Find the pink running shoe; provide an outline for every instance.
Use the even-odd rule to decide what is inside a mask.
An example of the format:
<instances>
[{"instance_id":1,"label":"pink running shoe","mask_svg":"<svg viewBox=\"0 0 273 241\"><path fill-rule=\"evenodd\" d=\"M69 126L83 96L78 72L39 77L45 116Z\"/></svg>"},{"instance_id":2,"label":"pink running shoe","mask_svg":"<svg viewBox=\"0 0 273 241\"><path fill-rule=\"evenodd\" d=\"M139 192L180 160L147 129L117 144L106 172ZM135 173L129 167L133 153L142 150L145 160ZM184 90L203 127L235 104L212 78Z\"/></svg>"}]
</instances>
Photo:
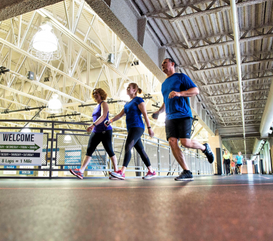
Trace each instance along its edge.
<instances>
[{"instance_id":1,"label":"pink running shoe","mask_svg":"<svg viewBox=\"0 0 273 241\"><path fill-rule=\"evenodd\" d=\"M157 176L156 172L154 171L152 172L148 171L149 172L145 175L147 176L142 177L142 179L148 180L153 178Z\"/></svg>"},{"instance_id":2,"label":"pink running shoe","mask_svg":"<svg viewBox=\"0 0 273 241\"><path fill-rule=\"evenodd\" d=\"M125 173L121 173L123 172L120 170L116 171L115 173L115 171L111 172L110 175L117 178L121 180L124 180L125 178Z\"/></svg>"},{"instance_id":3,"label":"pink running shoe","mask_svg":"<svg viewBox=\"0 0 273 241\"><path fill-rule=\"evenodd\" d=\"M83 173L79 171L81 170L77 169L70 169L70 171L69 169L70 173L77 177L77 178L82 179L83 179Z\"/></svg>"},{"instance_id":4,"label":"pink running shoe","mask_svg":"<svg viewBox=\"0 0 273 241\"><path fill-rule=\"evenodd\" d=\"M112 176L109 176L109 179L112 180L121 180L117 178Z\"/></svg>"},{"instance_id":5,"label":"pink running shoe","mask_svg":"<svg viewBox=\"0 0 273 241\"><path fill-rule=\"evenodd\" d=\"M120 180L118 178L111 176L111 172L109 172L109 179L112 180Z\"/></svg>"}]
</instances>

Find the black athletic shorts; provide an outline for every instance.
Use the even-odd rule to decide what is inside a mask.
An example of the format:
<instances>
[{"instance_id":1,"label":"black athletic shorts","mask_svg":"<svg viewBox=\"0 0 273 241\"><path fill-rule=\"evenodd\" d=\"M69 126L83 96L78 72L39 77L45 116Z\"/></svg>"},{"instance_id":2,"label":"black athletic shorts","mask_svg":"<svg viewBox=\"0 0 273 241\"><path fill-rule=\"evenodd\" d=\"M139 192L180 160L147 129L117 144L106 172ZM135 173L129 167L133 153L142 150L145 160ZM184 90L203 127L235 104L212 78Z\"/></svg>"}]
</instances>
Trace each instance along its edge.
<instances>
[{"instance_id":1,"label":"black athletic shorts","mask_svg":"<svg viewBox=\"0 0 273 241\"><path fill-rule=\"evenodd\" d=\"M190 139L191 135L192 119L191 117L185 117L187 118L182 118L176 119L166 120L165 131L166 131L166 135L167 141L170 137L174 137L178 139L183 138Z\"/></svg>"}]
</instances>

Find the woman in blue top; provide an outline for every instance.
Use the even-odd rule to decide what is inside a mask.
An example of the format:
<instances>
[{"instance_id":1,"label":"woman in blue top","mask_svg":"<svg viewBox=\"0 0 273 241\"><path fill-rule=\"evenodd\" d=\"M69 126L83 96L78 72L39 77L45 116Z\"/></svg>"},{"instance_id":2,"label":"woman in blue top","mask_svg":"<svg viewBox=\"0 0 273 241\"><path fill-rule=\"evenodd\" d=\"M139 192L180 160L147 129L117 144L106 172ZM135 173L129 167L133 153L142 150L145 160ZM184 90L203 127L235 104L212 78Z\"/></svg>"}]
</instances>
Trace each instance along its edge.
<instances>
[{"instance_id":1,"label":"woman in blue top","mask_svg":"<svg viewBox=\"0 0 273 241\"><path fill-rule=\"evenodd\" d=\"M239 170L239 173L238 174L242 175L242 171L243 157L241 154L241 152L238 152L238 154L235 159L236 159L237 163L237 166Z\"/></svg>"},{"instance_id":2,"label":"woman in blue top","mask_svg":"<svg viewBox=\"0 0 273 241\"><path fill-rule=\"evenodd\" d=\"M141 93L142 91L136 83L130 83L127 89L127 93L130 97L131 101L125 104L124 109L117 115L106 124L109 124L119 119L126 114L126 121L127 129L128 133L125 145L125 153L123 165L121 170L115 171L110 174L114 177L123 180L125 179L125 171L130 161L131 157L131 150L133 146L137 151L148 169L148 174L142 179L150 179L156 176L156 172L152 168L150 161L144 149L141 139L141 137L144 131L145 127L142 118L143 114L145 121L147 125L149 136L152 137L155 135L151 128L143 99L137 96L137 93Z\"/></svg>"},{"instance_id":3,"label":"woman in blue top","mask_svg":"<svg viewBox=\"0 0 273 241\"><path fill-rule=\"evenodd\" d=\"M110 126L106 127L104 124L105 121L109 120L109 111L108 104L103 101L107 98L107 94L102 88L98 88L93 90L92 97L98 104L95 108L92 115L93 117L93 124L87 128L87 132L92 132L89 139L87 150L87 152L80 169L70 169L71 173L80 179L83 179L83 174L85 169L89 163L91 159L93 153L101 141L103 145L112 162L114 167L114 171L117 171L117 160L112 147L112 127Z\"/></svg>"}]
</instances>

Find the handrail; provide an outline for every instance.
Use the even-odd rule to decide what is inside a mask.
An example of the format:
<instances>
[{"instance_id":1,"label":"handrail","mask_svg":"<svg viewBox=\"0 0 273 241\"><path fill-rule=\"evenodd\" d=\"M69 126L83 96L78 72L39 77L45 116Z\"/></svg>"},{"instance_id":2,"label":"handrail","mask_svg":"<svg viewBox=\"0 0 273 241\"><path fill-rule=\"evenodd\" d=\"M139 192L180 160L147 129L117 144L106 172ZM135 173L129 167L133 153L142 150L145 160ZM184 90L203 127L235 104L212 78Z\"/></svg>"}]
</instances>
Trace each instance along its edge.
<instances>
[{"instance_id":1,"label":"handrail","mask_svg":"<svg viewBox=\"0 0 273 241\"><path fill-rule=\"evenodd\" d=\"M81 150L82 158L86 149L88 136L85 130L85 128L81 129L82 126L89 125L89 123L83 122L66 122L56 121L26 120L11 120L0 120L0 122L12 122L10 123L26 122L47 123L47 126L35 127L29 127L29 129L41 132L47 134L45 143L46 148L46 158L41 161L45 161L42 166L38 166L35 168L24 168L24 166L18 166L14 169L8 167L4 168L0 168L0 178L6 177L11 178L13 177L5 175L1 172L14 170L19 171L43 171L50 174L46 178L72 178L70 177L59 177L59 173L64 172L68 172L68 167L72 165L76 167L80 163L65 163L65 157L61 157L61 152L64 156L65 148L75 148L76 151ZM179 172L182 170L172 155L171 150L167 141L156 137L150 138L148 134L144 133L142 137L146 151L150 158L154 168L158 173L159 176L165 176ZM188 163L195 175L201 174L204 175L213 175L213 168L207 161L203 153L196 153L189 149L184 148L184 153ZM106 153L101 155L100 151L97 159L99 164L94 165L97 169L86 169L86 171L102 171L106 174L113 169L107 165L111 162L107 157ZM116 143L116 140L125 140L127 135L125 134L113 131L113 142L114 148L122 148L118 151L115 151L118 158L119 154L119 159L123 160L123 154L122 156L124 145L120 147L121 143ZM147 170L143 163L135 165L133 159L136 161L134 154L128 168L128 173L140 173L144 175ZM74 145L70 146L66 143L62 142L65 135L69 134L76 137L77 141ZM61 125L65 125L68 124L75 124L80 128L76 129L60 128ZM5 130L9 131L13 130L17 131L21 129L19 125L18 127L0 127L0 130ZM113 130L115 130L127 132L128 131L124 128L113 126ZM47 155L47 153L50 153L50 159ZM21 177L24 178L35 178L33 177Z\"/></svg>"}]
</instances>

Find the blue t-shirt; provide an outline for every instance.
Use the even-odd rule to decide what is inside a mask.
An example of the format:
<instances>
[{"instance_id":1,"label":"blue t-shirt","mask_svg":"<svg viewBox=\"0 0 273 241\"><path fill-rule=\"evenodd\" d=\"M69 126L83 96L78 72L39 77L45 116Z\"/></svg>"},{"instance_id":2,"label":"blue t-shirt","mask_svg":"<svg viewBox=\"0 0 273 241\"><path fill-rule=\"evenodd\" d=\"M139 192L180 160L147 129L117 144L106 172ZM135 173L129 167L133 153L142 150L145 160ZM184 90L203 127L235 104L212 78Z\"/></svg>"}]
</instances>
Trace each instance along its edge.
<instances>
[{"instance_id":1,"label":"blue t-shirt","mask_svg":"<svg viewBox=\"0 0 273 241\"><path fill-rule=\"evenodd\" d=\"M102 122L93 128L93 132L98 133L100 133L104 131L111 130L112 128L110 124L107 128L104 124L105 121L108 120L109 120L109 113L108 111L106 118L102 121L104 122ZM104 102L102 101L101 103L96 106L92 114L93 120L94 123L101 115L101 104Z\"/></svg>"},{"instance_id":2,"label":"blue t-shirt","mask_svg":"<svg viewBox=\"0 0 273 241\"><path fill-rule=\"evenodd\" d=\"M187 90L191 88L197 87L190 78L186 75L182 73L175 73L164 81L162 85L161 90L163 97L165 105L166 117L167 120L174 119L190 117L192 118L192 113L191 111L189 97L179 97L169 98L169 96L170 92L174 91L179 92Z\"/></svg>"},{"instance_id":3,"label":"blue t-shirt","mask_svg":"<svg viewBox=\"0 0 273 241\"><path fill-rule=\"evenodd\" d=\"M242 164L243 156L242 155L240 156L237 155L236 157L237 161L237 164Z\"/></svg>"},{"instance_id":4,"label":"blue t-shirt","mask_svg":"<svg viewBox=\"0 0 273 241\"><path fill-rule=\"evenodd\" d=\"M138 105L145 101L141 98L136 96L135 98L134 98L129 102L124 105L124 109L126 116L126 120L127 130L128 130L133 127L140 127L144 129L145 129L145 127L142 118L142 114L138 107Z\"/></svg>"}]
</instances>

